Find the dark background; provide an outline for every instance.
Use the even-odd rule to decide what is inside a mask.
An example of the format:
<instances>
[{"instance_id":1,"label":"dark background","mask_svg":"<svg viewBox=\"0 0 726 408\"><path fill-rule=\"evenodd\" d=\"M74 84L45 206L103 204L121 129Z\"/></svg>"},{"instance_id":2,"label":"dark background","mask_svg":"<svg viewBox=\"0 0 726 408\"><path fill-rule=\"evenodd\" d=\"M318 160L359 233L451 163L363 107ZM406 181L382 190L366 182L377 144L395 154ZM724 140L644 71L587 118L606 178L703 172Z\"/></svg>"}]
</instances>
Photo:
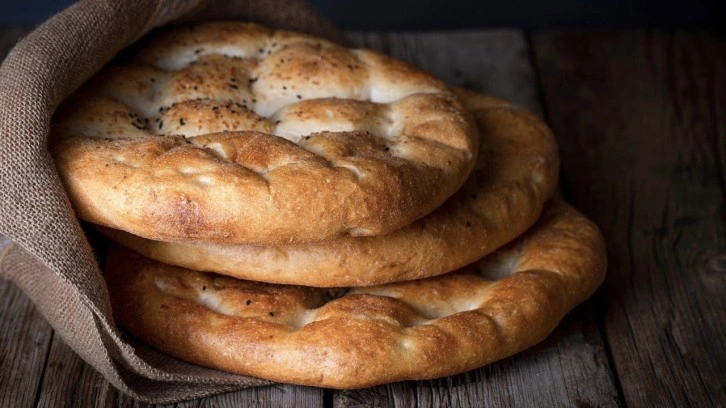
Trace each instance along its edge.
<instances>
[{"instance_id":1,"label":"dark background","mask_svg":"<svg viewBox=\"0 0 726 408\"><path fill-rule=\"evenodd\" d=\"M548 1L526 0L482 1L464 0L309 0L316 8L344 30L389 30L450 29L476 27L518 27L526 29L558 28L701 28L722 30L726 19L726 0L698 0L675 2L648 0L635 1L615 0L552 0ZM41 22L73 2L72 0L0 0L0 25L32 25Z\"/></svg>"}]
</instances>

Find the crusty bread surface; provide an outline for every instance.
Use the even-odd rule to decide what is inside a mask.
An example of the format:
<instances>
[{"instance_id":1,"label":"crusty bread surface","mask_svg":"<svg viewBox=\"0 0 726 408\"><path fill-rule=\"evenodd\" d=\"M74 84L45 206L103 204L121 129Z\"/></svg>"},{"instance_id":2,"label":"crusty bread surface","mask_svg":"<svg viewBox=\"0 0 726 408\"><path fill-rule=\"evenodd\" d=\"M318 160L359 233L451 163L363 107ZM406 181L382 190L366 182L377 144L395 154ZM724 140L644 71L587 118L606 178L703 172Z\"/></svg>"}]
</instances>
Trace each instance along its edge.
<instances>
[{"instance_id":1,"label":"crusty bread surface","mask_svg":"<svg viewBox=\"0 0 726 408\"><path fill-rule=\"evenodd\" d=\"M475 123L447 85L404 63L371 51L349 49L308 35L237 22L217 22L172 29L152 39L124 64L106 69L65 103L55 116L50 143L62 180L80 218L151 239L166 241L271 244L315 242L348 235L365 236L392 232L433 211L460 187L474 167L477 149Z\"/></svg>"},{"instance_id":2,"label":"crusty bread surface","mask_svg":"<svg viewBox=\"0 0 726 408\"><path fill-rule=\"evenodd\" d=\"M559 160L555 139L545 124L531 113L511 103L471 91L457 90L462 102L471 112L478 126L480 138L478 160L475 169L461 190L433 213L409 225L388 234L370 237L347 237L311 244L258 246L254 245L230 245L207 243L177 243L149 240L119 230L101 229L104 233L126 246L148 257L166 263L202 271L210 271L238 278L278 283L325 287L348 286L364 286L438 275L464 266L493 251L521 234L536 221L546 200L553 194L557 181Z\"/></svg>"},{"instance_id":3,"label":"crusty bread surface","mask_svg":"<svg viewBox=\"0 0 726 408\"><path fill-rule=\"evenodd\" d=\"M542 340L571 308L591 295L604 278L606 260L603 241L597 228L569 205L557 201L550 203L536 225L517 240L469 267L438 277L363 288L329 289L259 283L174 267L149 260L118 245L111 250L105 271L116 321L135 336L172 356L197 364L231 372L283 382L333 388L355 388L402 380L435 378L462 372L514 354Z\"/></svg>"}]
</instances>

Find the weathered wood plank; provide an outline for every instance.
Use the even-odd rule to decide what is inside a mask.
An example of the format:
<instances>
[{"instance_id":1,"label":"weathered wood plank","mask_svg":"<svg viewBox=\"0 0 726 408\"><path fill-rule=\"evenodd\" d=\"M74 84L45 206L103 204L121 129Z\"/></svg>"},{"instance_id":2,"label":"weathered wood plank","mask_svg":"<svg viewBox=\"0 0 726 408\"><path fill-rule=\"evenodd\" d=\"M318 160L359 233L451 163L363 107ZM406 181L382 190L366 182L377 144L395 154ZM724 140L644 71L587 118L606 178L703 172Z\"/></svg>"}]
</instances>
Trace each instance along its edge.
<instances>
[{"instance_id":1,"label":"weathered wood plank","mask_svg":"<svg viewBox=\"0 0 726 408\"><path fill-rule=\"evenodd\" d=\"M466 406L617 406L619 401L615 383L611 375L603 340L596 324L594 311L589 303L570 314L553 334L542 343L515 356L465 374L433 381L399 383L362 390L335 392L334 405L338 407L373 406L459 407ZM356 44L383 51L412 63L454 84L489 92L517 102L539 113L543 112L539 101L535 74L529 55L528 42L521 32L510 31L421 34L357 34L351 37Z\"/></svg>"},{"instance_id":2,"label":"weathered wood plank","mask_svg":"<svg viewBox=\"0 0 726 408\"><path fill-rule=\"evenodd\" d=\"M53 333L50 327L28 299L12 282L6 281L0 274L0 407L29 407L34 405L45 365L47 355ZM0 62L18 40L29 31L25 28L11 28L9 29L0 29ZM9 243L8 240L0 234L0 254Z\"/></svg>"},{"instance_id":3,"label":"weathered wood plank","mask_svg":"<svg viewBox=\"0 0 726 408\"><path fill-rule=\"evenodd\" d=\"M113 400L115 396L115 389L99 374L82 360L56 335L50 350L44 377L38 400L38 407L75 406L84 406L88 407L103 406L103 401Z\"/></svg>"},{"instance_id":4,"label":"weathered wood plank","mask_svg":"<svg viewBox=\"0 0 726 408\"><path fill-rule=\"evenodd\" d=\"M224 394L195 401L190 401L179 406L182 407L227 407L231 408L236 407L249 407L251 406L263 408L268 407L323 407L323 390L315 388L295 386L283 384L261 387Z\"/></svg>"},{"instance_id":5,"label":"weathered wood plank","mask_svg":"<svg viewBox=\"0 0 726 408\"><path fill-rule=\"evenodd\" d=\"M52 346L38 404L39 407L74 406L85 407L176 407L180 408L225 407L323 407L323 391L315 388L280 385L247 389L195 400L186 401L176 404L148 404L137 401L121 393L112 386L97 372L83 361L64 343L56 338Z\"/></svg>"},{"instance_id":6,"label":"weathered wood plank","mask_svg":"<svg viewBox=\"0 0 726 408\"><path fill-rule=\"evenodd\" d=\"M609 248L610 270L600 302L607 341L625 399L629 406L724 406L726 402L726 224L726 79L726 42L706 35L629 32L550 32L534 35L534 46L550 120L561 141L563 172L567 196L602 226Z\"/></svg>"},{"instance_id":7,"label":"weathered wood plank","mask_svg":"<svg viewBox=\"0 0 726 408\"><path fill-rule=\"evenodd\" d=\"M52 335L52 330L45 320L37 311L34 306L14 283L4 280L0 275L0 406L7 407L29 407L34 405L44 369Z\"/></svg>"}]
</instances>

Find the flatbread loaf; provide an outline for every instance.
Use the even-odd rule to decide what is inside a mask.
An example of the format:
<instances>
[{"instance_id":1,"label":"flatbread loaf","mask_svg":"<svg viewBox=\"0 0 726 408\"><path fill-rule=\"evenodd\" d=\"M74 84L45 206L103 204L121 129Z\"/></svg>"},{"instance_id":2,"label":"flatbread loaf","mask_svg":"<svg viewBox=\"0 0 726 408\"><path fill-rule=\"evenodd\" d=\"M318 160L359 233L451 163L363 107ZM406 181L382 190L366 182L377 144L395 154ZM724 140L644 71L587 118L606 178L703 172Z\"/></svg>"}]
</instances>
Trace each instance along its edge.
<instances>
[{"instance_id":1,"label":"flatbread loaf","mask_svg":"<svg viewBox=\"0 0 726 408\"><path fill-rule=\"evenodd\" d=\"M282 382L334 388L355 388L402 380L435 378L462 372L514 354L542 340L571 308L591 295L604 278L606 260L603 241L597 227L564 202L553 202L545 211L540 221L521 238L479 262L457 272L427 279L345 290L266 284L188 270L155 262L116 245L109 255L105 274L117 323L145 342L177 358L208 367Z\"/></svg>"},{"instance_id":2,"label":"flatbread loaf","mask_svg":"<svg viewBox=\"0 0 726 408\"><path fill-rule=\"evenodd\" d=\"M104 233L126 246L148 257L165 263L202 271L210 271L239 278L277 283L324 287L347 286L364 286L438 275L464 266L493 251L521 234L536 221L546 200L552 195L557 182L558 168L558 154L555 139L545 124L526 110L508 102L470 91L457 90L462 102L472 113L478 125L481 140L476 168L463 188L433 213L401 229L385 235L370 237L346 237L324 242L310 244L265 246L192 243L174 243L149 240L118 230L102 229Z\"/></svg>"},{"instance_id":3,"label":"flatbread loaf","mask_svg":"<svg viewBox=\"0 0 726 408\"><path fill-rule=\"evenodd\" d=\"M477 148L476 128L469 115L445 84L402 62L371 51L347 49L327 41L299 33L270 29L247 22L203 23L166 32L153 39L124 65L107 69L70 99L54 118L51 146L63 182L80 218L155 240L269 244L313 242L349 235L357 236L376 235L396 230L433 211L460 187L474 166Z\"/></svg>"}]
</instances>

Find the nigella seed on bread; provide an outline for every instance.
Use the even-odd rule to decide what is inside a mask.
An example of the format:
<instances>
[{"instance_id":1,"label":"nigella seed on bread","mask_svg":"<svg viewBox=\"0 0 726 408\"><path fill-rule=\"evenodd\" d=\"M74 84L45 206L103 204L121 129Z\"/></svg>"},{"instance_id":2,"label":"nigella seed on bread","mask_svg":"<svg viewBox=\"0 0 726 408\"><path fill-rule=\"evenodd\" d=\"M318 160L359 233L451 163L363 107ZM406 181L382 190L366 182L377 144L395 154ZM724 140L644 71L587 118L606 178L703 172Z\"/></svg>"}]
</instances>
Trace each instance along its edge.
<instances>
[{"instance_id":1,"label":"nigella seed on bread","mask_svg":"<svg viewBox=\"0 0 726 408\"><path fill-rule=\"evenodd\" d=\"M435 210L463 184L475 164L478 141L473 120L452 91L442 82L402 62L371 51L350 49L306 35L247 23L201 23L193 30L173 29L151 39L126 65L108 68L75 94L54 117L51 149L67 191L80 218L151 239L180 242L201 241L223 243L273 244L314 242L350 235L361 236L387 234Z\"/></svg>"},{"instance_id":2,"label":"nigella seed on bread","mask_svg":"<svg viewBox=\"0 0 726 408\"><path fill-rule=\"evenodd\" d=\"M419 220L388 234L369 237L346 237L315 243L291 245L233 245L209 243L178 243L149 240L118 230L101 228L102 232L145 256L165 263L202 271L209 271L239 278L276 283L325 287L348 286L365 286L439 275L464 266L492 252L521 234L537 220L545 202L553 194L557 181L559 165L556 141L546 125L531 113L511 103L471 91L457 90L458 95L477 123L480 139L478 161L469 179L462 188L435 211Z\"/></svg>"}]
</instances>

